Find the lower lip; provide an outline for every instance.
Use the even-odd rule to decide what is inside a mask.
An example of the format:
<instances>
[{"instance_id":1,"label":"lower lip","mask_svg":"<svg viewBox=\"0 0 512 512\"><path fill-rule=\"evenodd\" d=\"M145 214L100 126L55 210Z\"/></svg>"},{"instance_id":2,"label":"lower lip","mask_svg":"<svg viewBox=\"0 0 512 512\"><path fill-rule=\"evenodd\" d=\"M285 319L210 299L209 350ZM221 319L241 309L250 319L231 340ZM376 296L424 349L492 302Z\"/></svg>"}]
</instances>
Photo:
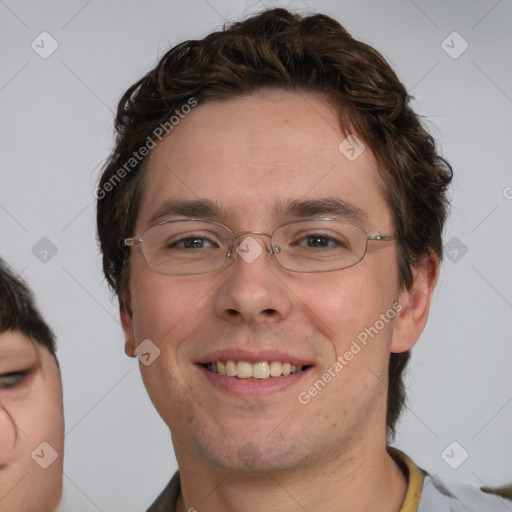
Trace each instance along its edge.
<instances>
[{"instance_id":1,"label":"lower lip","mask_svg":"<svg viewBox=\"0 0 512 512\"><path fill-rule=\"evenodd\" d=\"M266 396L275 393L287 390L299 382L300 382L304 375L310 371L311 367L298 373L286 376L274 377L270 377L266 379L246 379L222 375L206 370L202 365L198 365L199 370L202 372L212 385L224 391L239 397L247 397Z\"/></svg>"}]
</instances>

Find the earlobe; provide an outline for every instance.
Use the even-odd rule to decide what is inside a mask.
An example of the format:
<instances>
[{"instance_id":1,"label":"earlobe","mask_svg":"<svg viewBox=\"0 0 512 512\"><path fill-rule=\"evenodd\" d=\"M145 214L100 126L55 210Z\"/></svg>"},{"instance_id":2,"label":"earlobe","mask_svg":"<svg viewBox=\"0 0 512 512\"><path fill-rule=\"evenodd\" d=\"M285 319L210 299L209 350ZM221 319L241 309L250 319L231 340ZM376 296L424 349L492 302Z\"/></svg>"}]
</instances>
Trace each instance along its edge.
<instances>
[{"instance_id":1,"label":"earlobe","mask_svg":"<svg viewBox=\"0 0 512 512\"><path fill-rule=\"evenodd\" d=\"M423 257L419 265L412 269L413 275L413 283L410 289L402 291L398 299L402 307L395 321L390 351L396 353L402 353L412 348L417 341L426 324L428 317L432 295L437 281L439 270L439 260L436 254L432 252L430 254Z\"/></svg>"},{"instance_id":2,"label":"earlobe","mask_svg":"<svg viewBox=\"0 0 512 512\"><path fill-rule=\"evenodd\" d=\"M125 352L128 357L135 357L134 349L136 349L132 323L133 322L131 313L124 308L122 308L120 312L121 323L125 338Z\"/></svg>"}]
</instances>

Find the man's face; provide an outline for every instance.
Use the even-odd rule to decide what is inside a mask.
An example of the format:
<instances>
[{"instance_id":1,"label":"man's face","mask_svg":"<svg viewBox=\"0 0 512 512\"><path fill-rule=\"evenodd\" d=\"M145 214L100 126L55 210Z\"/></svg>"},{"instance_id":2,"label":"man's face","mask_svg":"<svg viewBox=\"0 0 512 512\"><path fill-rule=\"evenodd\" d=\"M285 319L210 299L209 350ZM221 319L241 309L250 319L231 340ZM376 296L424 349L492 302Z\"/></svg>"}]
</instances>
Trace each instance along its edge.
<instances>
[{"instance_id":1,"label":"man's face","mask_svg":"<svg viewBox=\"0 0 512 512\"><path fill-rule=\"evenodd\" d=\"M47 349L35 343L19 331L7 331L0 334L0 509L4 512L53 512L59 502L62 490L63 444L64 433L61 383L60 374L56 361Z\"/></svg>"},{"instance_id":2,"label":"man's face","mask_svg":"<svg viewBox=\"0 0 512 512\"><path fill-rule=\"evenodd\" d=\"M371 328L391 308L399 294L395 242L369 242L366 257L357 265L340 271L321 273L295 273L284 269L265 252L251 262L241 257L218 271L201 275L166 276L148 268L139 247L132 249L130 290L133 316L123 312L127 354L148 338L161 352L149 366L141 365L142 376L155 407L172 431L177 457L186 452L225 469L276 470L304 466L345 452L358 440L374 438L384 443L388 360L392 348L393 319L377 323L384 326L358 350L351 344L365 328ZM197 107L153 150L149 158L135 234L140 236L152 223L189 217L170 214L148 221L169 200L189 201L208 200L220 207L219 215L206 218L226 224L235 233L248 230L269 232L282 223L303 218L338 216L331 212L306 216L283 215L274 209L278 204L335 198L354 205L367 215L361 224L369 234L394 234L391 213L384 199L374 157L368 149L352 162L337 148L346 136L341 133L337 114L326 101L314 95L275 91L224 101L209 102ZM274 360L308 367L296 374L265 379L243 379L211 373L205 364L229 359L257 362ZM331 368L331 379L309 394L308 390ZM353 357L334 369L336 358L352 349ZM268 247L269 238L247 235Z\"/></svg>"}]
</instances>

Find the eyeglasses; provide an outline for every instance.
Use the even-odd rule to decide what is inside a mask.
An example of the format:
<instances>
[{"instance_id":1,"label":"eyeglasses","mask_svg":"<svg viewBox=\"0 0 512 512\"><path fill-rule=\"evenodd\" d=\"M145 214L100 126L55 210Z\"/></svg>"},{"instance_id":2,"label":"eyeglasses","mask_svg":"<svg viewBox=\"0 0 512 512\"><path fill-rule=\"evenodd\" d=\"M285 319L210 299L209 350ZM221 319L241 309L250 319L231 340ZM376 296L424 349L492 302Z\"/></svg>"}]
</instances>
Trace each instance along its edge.
<instances>
[{"instance_id":1,"label":"eyeglasses","mask_svg":"<svg viewBox=\"0 0 512 512\"><path fill-rule=\"evenodd\" d=\"M141 245L142 253L148 266L161 274L178 276L208 273L218 270L239 255L247 262L251 262L263 252L261 245L253 239L245 237L235 250L236 241L238 237L252 234L270 237L270 249L266 247L267 255L274 255L278 263L287 270L306 273L337 271L356 265L363 259L367 250L368 241L385 241L394 240L395 236L385 235L370 235L359 225L330 218L314 218L305 220L292 221L282 224L269 233L257 231L245 231L235 234L226 226L217 222L192 219L163 222L150 227L139 237L127 238L124 242L126 246Z\"/></svg>"}]
</instances>

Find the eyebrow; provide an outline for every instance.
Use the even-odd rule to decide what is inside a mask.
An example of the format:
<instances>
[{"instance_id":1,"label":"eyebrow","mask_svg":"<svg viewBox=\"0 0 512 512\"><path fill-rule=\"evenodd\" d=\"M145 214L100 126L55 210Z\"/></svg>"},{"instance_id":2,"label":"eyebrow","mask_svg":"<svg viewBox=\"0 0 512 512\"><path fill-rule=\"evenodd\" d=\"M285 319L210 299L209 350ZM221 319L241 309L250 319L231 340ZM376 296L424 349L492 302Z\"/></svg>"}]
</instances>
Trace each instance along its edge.
<instances>
[{"instance_id":1,"label":"eyebrow","mask_svg":"<svg viewBox=\"0 0 512 512\"><path fill-rule=\"evenodd\" d=\"M360 208L353 204L336 197L326 197L326 198L302 200L289 200L283 203L277 203L275 207L275 212L287 217L307 217L330 216L339 218L361 224L369 222L368 215Z\"/></svg>"},{"instance_id":2,"label":"eyebrow","mask_svg":"<svg viewBox=\"0 0 512 512\"><path fill-rule=\"evenodd\" d=\"M336 197L327 197L316 199L290 199L286 201L278 201L274 206L274 214L288 218L303 218L323 216L330 216L364 225L369 222L368 215L361 209L353 204ZM164 202L150 218L148 222L148 226L154 225L167 217L183 216L189 218L214 219L226 218L226 209L214 202L206 199L190 200L181 200L171 199Z\"/></svg>"},{"instance_id":3,"label":"eyebrow","mask_svg":"<svg viewBox=\"0 0 512 512\"><path fill-rule=\"evenodd\" d=\"M225 211L217 204L207 199L193 200L179 200L171 199L164 202L155 213L151 215L148 222L148 226L154 225L166 217L181 216L191 218L219 218L225 216Z\"/></svg>"}]
</instances>

